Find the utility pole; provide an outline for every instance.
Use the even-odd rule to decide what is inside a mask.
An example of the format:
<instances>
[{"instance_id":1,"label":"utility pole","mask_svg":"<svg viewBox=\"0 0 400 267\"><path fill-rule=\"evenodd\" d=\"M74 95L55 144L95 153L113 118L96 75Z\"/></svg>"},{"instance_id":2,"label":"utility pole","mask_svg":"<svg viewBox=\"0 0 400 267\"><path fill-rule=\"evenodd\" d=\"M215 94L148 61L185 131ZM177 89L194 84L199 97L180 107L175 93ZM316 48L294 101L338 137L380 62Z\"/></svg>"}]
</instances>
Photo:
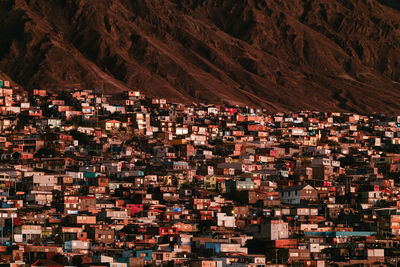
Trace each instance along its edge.
<instances>
[{"instance_id":1,"label":"utility pole","mask_svg":"<svg viewBox=\"0 0 400 267\"><path fill-rule=\"evenodd\" d=\"M14 228L13 230L14 226L14 220L15 214L12 213L11 216L12 227L11 230L12 231L11 238L11 245L13 243L14 239L13 235L14 231L13 232Z\"/></svg>"},{"instance_id":2,"label":"utility pole","mask_svg":"<svg viewBox=\"0 0 400 267\"><path fill-rule=\"evenodd\" d=\"M1 231L1 240L2 244L4 244L4 240L3 242L4 238L4 226L3 213L0 214L1 216L1 226L2 224L1 228L2 226Z\"/></svg>"}]
</instances>

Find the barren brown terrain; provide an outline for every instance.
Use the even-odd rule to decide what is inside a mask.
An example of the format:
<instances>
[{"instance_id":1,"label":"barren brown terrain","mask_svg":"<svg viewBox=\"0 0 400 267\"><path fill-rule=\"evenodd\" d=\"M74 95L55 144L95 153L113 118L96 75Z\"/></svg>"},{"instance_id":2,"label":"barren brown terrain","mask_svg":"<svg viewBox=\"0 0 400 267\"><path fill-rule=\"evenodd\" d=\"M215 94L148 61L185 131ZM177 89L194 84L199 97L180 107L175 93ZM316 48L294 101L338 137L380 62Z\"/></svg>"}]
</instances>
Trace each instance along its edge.
<instances>
[{"instance_id":1,"label":"barren brown terrain","mask_svg":"<svg viewBox=\"0 0 400 267\"><path fill-rule=\"evenodd\" d=\"M0 77L7 77L28 89L39 87L56 91L63 90L94 88L110 93L131 89L141 90L150 96L164 97L172 101L189 103L194 102L242 104L262 107L272 111L307 109L329 111L355 111L360 113L381 112L394 114L400 110L400 6L397 0L262 0L89 0L1 0L0 5Z\"/></svg>"}]
</instances>

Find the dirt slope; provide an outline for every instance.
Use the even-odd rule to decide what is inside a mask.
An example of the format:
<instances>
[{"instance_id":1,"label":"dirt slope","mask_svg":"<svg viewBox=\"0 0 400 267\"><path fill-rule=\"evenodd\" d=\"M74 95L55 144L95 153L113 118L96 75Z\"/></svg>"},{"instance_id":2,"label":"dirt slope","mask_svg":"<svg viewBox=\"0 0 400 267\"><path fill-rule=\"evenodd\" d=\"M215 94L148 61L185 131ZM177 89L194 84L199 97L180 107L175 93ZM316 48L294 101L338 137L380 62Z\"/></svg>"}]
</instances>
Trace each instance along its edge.
<instances>
[{"instance_id":1,"label":"dirt slope","mask_svg":"<svg viewBox=\"0 0 400 267\"><path fill-rule=\"evenodd\" d=\"M69 90L73 88L90 88L103 89L107 92L116 92L132 88L141 90L151 96L167 97L171 101L243 104L262 107L272 110L293 110L304 109L357 111L362 113L378 111L395 114L400 109L400 14L398 2L389 0L285 0L190 0L134 0L128 1L112 0L2 0L0 4L0 71L27 88L41 87L56 90Z\"/></svg>"}]
</instances>

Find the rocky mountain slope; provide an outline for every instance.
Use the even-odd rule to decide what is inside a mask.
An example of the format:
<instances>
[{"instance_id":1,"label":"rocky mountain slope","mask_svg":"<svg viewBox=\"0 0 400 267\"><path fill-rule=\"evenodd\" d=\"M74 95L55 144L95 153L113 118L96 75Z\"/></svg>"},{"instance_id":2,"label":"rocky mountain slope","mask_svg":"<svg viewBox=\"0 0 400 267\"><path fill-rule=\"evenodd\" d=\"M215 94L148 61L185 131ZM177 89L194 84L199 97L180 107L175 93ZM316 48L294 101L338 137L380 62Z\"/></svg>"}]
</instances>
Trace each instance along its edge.
<instances>
[{"instance_id":1,"label":"rocky mountain slope","mask_svg":"<svg viewBox=\"0 0 400 267\"><path fill-rule=\"evenodd\" d=\"M400 109L400 14L398 1L394 0L223 0L52 0L1 0L0 5L0 71L16 82L29 89L40 87L55 90L69 90L73 88L101 88L107 93L116 92L132 88L141 90L150 96L161 96L177 102L194 102L243 104L262 107L272 111L307 109L330 111L382 112L395 113Z\"/></svg>"}]
</instances>

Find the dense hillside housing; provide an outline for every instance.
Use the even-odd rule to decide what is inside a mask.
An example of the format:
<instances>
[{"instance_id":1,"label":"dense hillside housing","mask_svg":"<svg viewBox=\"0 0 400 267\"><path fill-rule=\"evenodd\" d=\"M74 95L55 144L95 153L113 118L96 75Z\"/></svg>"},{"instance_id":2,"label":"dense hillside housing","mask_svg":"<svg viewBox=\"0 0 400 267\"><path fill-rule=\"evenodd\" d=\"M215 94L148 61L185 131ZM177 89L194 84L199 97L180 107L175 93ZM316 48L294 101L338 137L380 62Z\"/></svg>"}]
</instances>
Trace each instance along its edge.
<instances>
[{"instance_id":1,"label":"dense hillside housing","mask_svg":"<svg viewBox=\"0 0 400 267\"><path fill-rule=\"evenodd\" d=\"M399 176L400 172L400 117L386 117L380 114L365 115L305 111L270 114L262 110L237 106L191 105L172 104L162 99L148 99L137 90L114 96L107 96L95 90L76 91L72 93L52 94L40 88L27 93L6 82L0 82L0 262L5 266L144 266L148 265L181 266L263 266L278 264L317 266L367 264L379 263L394 266L398 262L400 226Z\"/></svg>"}]
</instances>

